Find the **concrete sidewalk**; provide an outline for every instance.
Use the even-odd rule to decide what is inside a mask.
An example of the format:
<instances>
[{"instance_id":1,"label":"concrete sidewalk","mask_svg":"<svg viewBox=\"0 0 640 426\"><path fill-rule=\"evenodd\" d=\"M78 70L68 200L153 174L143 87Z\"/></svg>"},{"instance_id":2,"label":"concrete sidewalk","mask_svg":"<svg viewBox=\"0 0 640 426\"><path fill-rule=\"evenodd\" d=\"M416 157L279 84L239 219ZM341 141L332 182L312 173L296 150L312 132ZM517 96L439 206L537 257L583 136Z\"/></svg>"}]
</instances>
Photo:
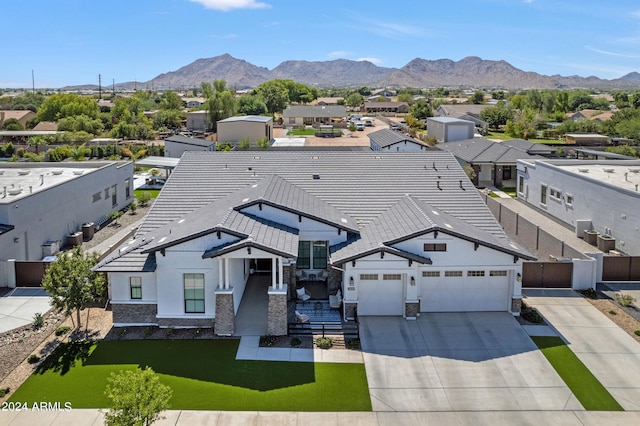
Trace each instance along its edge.
<instances>
[{"instance_id":1,"label":"concrete sidewalk","mask_svg":"<svg viewBox=\"0 0 640 426\"><path fill-rule=\"evenodd\" d=\"M537 289L523 289L527 304L536 308L567 343L571 349L625 410L640 410L640 344L577 293L571 290Z\"/></svg>"},{"instance_id":2,"label":"concrete sidewalk","mask_svg":"<svg viewBox=\"0 0 640 426\"><path fill-rule=\"evenodd\" d=\"M39 288L17 288L0 298L0 333L2 333L33 323L36 313L44 314L50 310L49 295L43 290Z\"/></svg>"},{"instance_id":3,"label":"concrete sidewalk","mask_svg":"<svg viewBox=\"0 0 640 426\"><path fill-rule=\"evenodd\" d=\"M153 424L160 426L227 425L288 425L292 426L321 425L369 425L392 426L411 425L468 426L488 425L492 426L511 425L538 425L542 424L576 426L625 425L640 425L640 412L535 411L468 411L446 412L266 412L176 411L163 412L165 418ZM37 411L33 410L15 411L0 411L0 424L8 426L36 425L40 426L59 425L69 426L104 425L103 416L98 409L73 409L69 411Z\"/></svg>"}]
</instances>

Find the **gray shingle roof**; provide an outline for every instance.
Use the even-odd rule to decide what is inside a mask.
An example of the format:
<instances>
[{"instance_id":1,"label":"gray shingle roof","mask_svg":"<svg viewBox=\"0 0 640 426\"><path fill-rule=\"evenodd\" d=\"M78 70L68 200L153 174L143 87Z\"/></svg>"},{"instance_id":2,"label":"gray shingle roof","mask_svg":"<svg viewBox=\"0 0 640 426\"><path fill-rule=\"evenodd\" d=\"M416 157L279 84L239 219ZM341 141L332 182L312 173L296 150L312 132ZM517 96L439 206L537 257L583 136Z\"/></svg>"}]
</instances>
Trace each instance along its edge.
<instances>
[{"instance_id":1,"label":"gray shingle roof","mask_svg":"<svg viewBox=\"0 0 640 426\"><path fill-rule=\"evenodd\" d=\"M246 116L234 116L218 121L223 123L232 122L259 122L266 123L273 119L269 116L263 116L250 115Z\"/></svg>"},{"instance_id":2,"label":"gray shingle roof","mask_svg":"<svg viewBox=\"0 0 640 426\"><path fill-rule=\"evenodd\" d=\"M270 231L273 235L266 233L269 226L234 209L252 201L261 200L343 224L345 228L370 233L371 239L384 242L401 236L415 227L415 219L405 229L393 228L387 234L371 225L388 211L390 216L403 223L410 220L389 210L404 199L406 194L460 221L456 226L469 226L462 231L468 233L482 231L476 238L487 239L489 234L505 243L499 247L510 248L506 235L456 160L450 153L435 150L416 153L400 153L301 151L221 152L186 152L167 182L136 235L136 239L151 238L158 242L158 235L183 218L195 225L185 234L192 235L212 229L217 225L252 236L257 243L268 245L275 250L297 250L294 233L284 230ZM190 218L189 214L208 206ZM112 259L112 267L119 263ZM523 257L529 255L522 250Z\"/></svg>"},{"instance_id":3,"label":"gray shingle roof","mask_svg":"<svg viewBox=\"0 0 640 426\"><path fill-rule=\"evenodd\" d=\"M436 145L439 149L450 152L456 157L468 163L477 164L485 164L489 163L502 164L516 164L518 159L531 159L540 158L539 156L530 154L521 149L496 142L483 138L473 138L459 141L443 143Z\"/></svg>"},{"instance_id":4,"label":"gray shingle roof","mask_svg":"<svg viewBox=\"0 0 640 426\"><path fill-rule=\"evenodd\" d=\"M216 143L212 141L199 138L188 137L181 135L175 135L165 138L165 141L169 141L171 142L192 145L197 146L208 147Z\"/></svg>"},{"instance_id":5,"label":"gray shingle roof","mask_svg":"<svg viewBox=\"0 0 640 426\"><path fill-rule=\"evenodd\" d=\"M388 129L383 129L371 133L368 135L371 144L383 148L396 144L396 143L409 142L422 146L429 147L425 143L407 136L402 133Z\"/></svg>"},{"instance_id":6,"label":"gray shingle roof","mask_svg":"<svg viewBox=\"0 0 640 426\"><path fill-rule=\"evenodd\" d=\"M295 117L318 117L327 118L346 117L346 107L339 105L317 105L315 106L289 106L284 110L282 114L284 118Z\"/></svg>"}]
</instances>

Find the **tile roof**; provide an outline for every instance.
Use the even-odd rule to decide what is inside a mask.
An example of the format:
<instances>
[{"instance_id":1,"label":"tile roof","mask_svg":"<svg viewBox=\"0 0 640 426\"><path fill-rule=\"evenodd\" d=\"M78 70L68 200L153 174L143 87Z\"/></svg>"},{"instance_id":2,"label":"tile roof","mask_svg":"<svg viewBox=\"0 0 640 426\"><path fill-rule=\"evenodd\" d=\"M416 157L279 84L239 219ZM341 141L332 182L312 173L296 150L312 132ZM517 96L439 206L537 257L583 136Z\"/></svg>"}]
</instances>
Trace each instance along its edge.
<instances>
[{"instance_id":1,"label":"tile roof","mask_svg":"<svg viewBox=\"0 0 640 426\"><path fill-rule=\"evenodd\" d=\"M217 226L251 236L256 244L263 244L274 250L297 250L296 233L243 213L242 206L261 201L343 225L345 229L360 230L365 248L371 248L370 236L379 243L401 236L422 223L413 218L405 230L395 227L387 232L372 225L386 214L393 219L383 219L387 225L393 220L403 223L410 219L397 214L397 209L404 208L406 194L457 221L456 226L480 240L494 238L504 242L500 247L513 249L504 232L456 160L450 153L435 150L417 153L333 152L329 151L197 152L186 152L166 183L161 193L135 236L137 240L159 241L159 235L173 229L181 219L185 230L174 236L175 240L211 231ZM110 259L111 268L117 267L120 260ZM146 242L144 250L159 247ZM134 253L128 253L120 259L129 258ZM143 267L142 259L138 259L138 266ZM523 258L529 254L521 251Z\"/></svg>"},{"instance_id":2,"label":"tile roof","mask_svg":"<svg viewBox=\"0 0 640 426\"><path fill-rule=\"evenodd\" d=\"M539 156L531 154L524 150L507 144L496 142L483 138L475 138L460 141L441 143L435 146L444 151L451 152L455 157L472 164L485 164L489 163L502 164L516 164L518 159L531 159L539 158Z\"/></svg>"},{"instance_id":3,"label":"tile roof","mask_svg":"<svg viewBox=\"0 0 640 426\"><path fill-rule=\"evenodd\" d=\"M166 143L166 141L177 143L179 143L197 146L208 147L215 144L215 141L208 140L199 138L188 137L181 135L173 135L164 139Z\"/></svg>"},{"instance_id":4,"label":"tile roof","mask_svg":"<svg viewBox=\"0 0 640 426\"><path fill-rule=\"evenodd\" d=\"M237 122L259 122L266 123L274 119L270 116L264 116L248 115L246 116L235 116L231 117L218 121L218 123Z\"/></svg>"},{"instance_id":5,"label":"tile roof","mask_svg":"<svg viewBox=\"0 0 640 426\"><path fill-rule=\"evenodd\" d=\"M375 145L381 148L383 148L399 143L406 141L411 142L418 145L428 147L425 143L405 135L402 133L388 129L383 129L370 133L368 136L372 145Z\"/></svg>"}]
</instances>

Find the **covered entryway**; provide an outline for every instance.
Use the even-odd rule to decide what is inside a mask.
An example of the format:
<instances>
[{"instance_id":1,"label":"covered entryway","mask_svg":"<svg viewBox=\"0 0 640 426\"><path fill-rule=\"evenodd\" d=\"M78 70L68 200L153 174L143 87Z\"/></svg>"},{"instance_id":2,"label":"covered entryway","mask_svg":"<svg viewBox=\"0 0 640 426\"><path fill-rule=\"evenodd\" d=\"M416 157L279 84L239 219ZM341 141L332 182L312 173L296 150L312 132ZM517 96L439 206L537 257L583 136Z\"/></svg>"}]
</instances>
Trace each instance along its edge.
<instances>
[{"instance_id":1,"label":"covered entryway","mask_svg":"<svg viewBox=\"0 0 640 426\"><path fill-rule=\"evenodd\" d=\"M392 315L394 316L403 315L404 311L404 283L402 274L361 274L359 279L358 290L358 315L372 315L383 316Z\"/></svg>"},{"instance_id":2,"label":"covered entryway","mask_svg":"<svg viewBox=\"0 0 640 426\"><path fill-rule=\"evenodd\" d=\"M271 276L268 274L252 274L246 285L241 302L235 317L235 336L245 336L249 335L260 336L267 334L268 306L268 289L271 284Z\"/></svg>"},{"instance_id":3,"label":"covered entryway","mask_svg":"<svg viewBox=\"0 0 640 426\"><path fill-rule=\"evenodd\" d=\"M421 312L462 312L485 311L508 311L510 302L509 280L508 276L476 277L455 277L438 276L434 277L422 277L420 292Z\"/></svg>"}]
</instances>

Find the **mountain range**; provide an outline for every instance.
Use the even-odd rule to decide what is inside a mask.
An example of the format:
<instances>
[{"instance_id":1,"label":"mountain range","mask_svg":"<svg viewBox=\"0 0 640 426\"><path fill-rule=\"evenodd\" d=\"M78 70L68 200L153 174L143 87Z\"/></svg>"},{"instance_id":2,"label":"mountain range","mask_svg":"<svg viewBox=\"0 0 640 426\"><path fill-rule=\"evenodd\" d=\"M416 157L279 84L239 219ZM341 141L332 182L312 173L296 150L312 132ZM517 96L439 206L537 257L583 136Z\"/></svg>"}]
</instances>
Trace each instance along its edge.
<instances>
[{"instance_id":1,"label":"mountain range","mask_svg":"<svg viewBox=\"0 0 640 426\"><path fill-rule=\"evenodd\" d=\"M251 88L271 79L289 79L319 88L368 86L373 87L411 87L415 88L446 87L501 88L508 89L553 88L640 89L640 73L633 72L619 78L610 80L595 77L565 76L555 75L549 76L521 70L504 61L486 60L473 56L456 61L448 59L429 60L416 58L400 68L380 67L368 61L358 61L343 59L327 61L312 61L290 60L281 63L271 70L267 68L254 65L244 60L235 58L228 54L210 58L199 59L174 71L166 72L146 82L129 82L115 85L120 88L172 89L186 89L199 87L202 82L223 79L230 86L240 89Z\"/></svg>"}]
</instances>

